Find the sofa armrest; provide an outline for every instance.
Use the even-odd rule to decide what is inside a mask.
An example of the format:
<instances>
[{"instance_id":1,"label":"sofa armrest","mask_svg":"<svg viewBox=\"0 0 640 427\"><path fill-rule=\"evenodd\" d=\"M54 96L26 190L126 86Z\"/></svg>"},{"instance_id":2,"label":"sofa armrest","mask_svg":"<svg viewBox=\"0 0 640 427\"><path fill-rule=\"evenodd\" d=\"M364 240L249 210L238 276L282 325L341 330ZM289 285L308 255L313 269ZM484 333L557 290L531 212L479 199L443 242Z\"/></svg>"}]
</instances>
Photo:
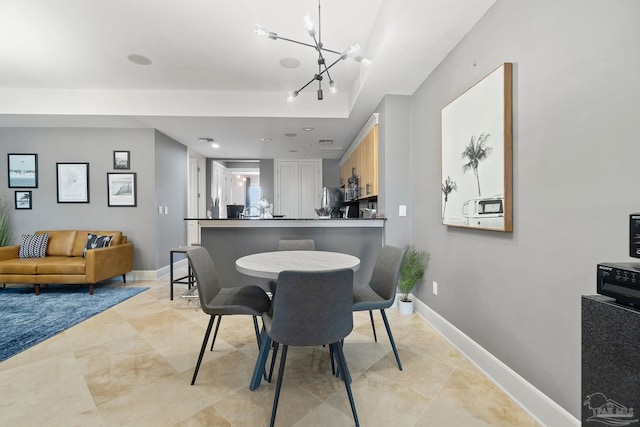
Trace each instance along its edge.
<instances>
[{"instance_id":1,"label":"sofa armrest","mask_svg":"<svg viewBox=\"0 0 640 427\"><path fill-rule=\"evenodd\" d=\"M14 245L16 246L8 246L0 247L0 261L5 260L11 259L15 259L19 257L19 252L20 246L18 245Z\"/></svg>"},{"instance_id":2,"label":"sofa armrest","mask_svg":"<svg viewBox=\"0 0 640 427\"><path fill-rule=\"evenodd\" d=\"M88 283L94 283L126 273L132 271L133 259L133 243L127 243L101 248L87 250L86 255L86 265L85 269L86 279Z\"/></svg>"}]
</instances>

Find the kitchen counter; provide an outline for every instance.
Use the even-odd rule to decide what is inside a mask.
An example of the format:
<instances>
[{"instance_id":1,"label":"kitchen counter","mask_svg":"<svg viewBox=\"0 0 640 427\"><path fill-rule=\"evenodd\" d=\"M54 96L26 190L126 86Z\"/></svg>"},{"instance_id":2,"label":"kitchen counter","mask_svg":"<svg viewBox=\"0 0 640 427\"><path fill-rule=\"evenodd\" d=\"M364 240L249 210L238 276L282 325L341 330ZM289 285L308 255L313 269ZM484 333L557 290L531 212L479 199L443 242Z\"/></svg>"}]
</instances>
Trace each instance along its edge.
<instances>
[{"instance_id":1,"label":"kitchen counter","mask_svg":"<svg viewBox=\"0 0 640 427\"><path fill-rule=\"evenodd\" d=\"M353 227L362 228L383 228L386 218L373 218L369 219L357 218L341 218L319 219L315 218L311 219L300 218L298 219L284 218L262 219L258 218L238 219L218 219L196 218L185 218L185 220L197 220L200 227L217 228L278 228L282 227L303 228L311 227L318 228L340 228L345 227L349 228Z\"/></svg>"},{"instance_id":2,"label":"kitchen counter","mask_svg":"<svg viewBox=\"0 0 640 427\"><path fill-rule=\"evenodd\" d=\"M218 275L224 286L236 286L252 284L267 288L267 280L243 275L235 270L235 260L246 255L277 250L279 239L314 239L317 250L346 253L358 257L361 261L360 269L355 273L355 283L366 283L369 279L379 251L384 243L384 230L386 219L382 218L365 219L361 218L303 219L280 218L268 219L226 219L184 218L190 221L197 221L200 234L200 244L209 251L215 262Z\"/></svg>"}]
</instances>

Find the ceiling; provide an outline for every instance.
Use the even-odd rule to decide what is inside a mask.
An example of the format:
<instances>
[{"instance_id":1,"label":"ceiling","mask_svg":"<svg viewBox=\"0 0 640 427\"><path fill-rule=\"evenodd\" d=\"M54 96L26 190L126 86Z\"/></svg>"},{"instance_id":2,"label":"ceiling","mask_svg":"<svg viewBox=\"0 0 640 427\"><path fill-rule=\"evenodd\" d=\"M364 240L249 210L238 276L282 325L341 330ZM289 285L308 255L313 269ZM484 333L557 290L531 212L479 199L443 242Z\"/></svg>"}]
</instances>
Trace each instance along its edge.
<instances>
[{"instance_id":1,"label":"ceiling","mask_svg":"<svg viewBox=\"0 0 640 427\"><path fill-rule=\"evenodd\" d=\"M326 77L323 82L324 100L316 100L317 81L310 84L292 103L286 100L287 93L305 85L317 71L317 53L311 47L255 36L256 23L283 37L313 44L303 25L303 16L308 13L318 29L318 0L56 0L1 0L0 31L0 127L96 127L155 128L205 156L217 158L340 158L385 94L411 95L437 65L487 11L496 0L321 0L321 37L325 48L341 52L356 40L362 46L359 54L372 58L370 66L347 58L330 69L340 92L331 95ZM290 58L300 61L299 68L284 68L279 61ZM198 140L213 137L219 149ZM327 53L327 60L333 62L339 55Z\"/></svg>"}]
</instances>

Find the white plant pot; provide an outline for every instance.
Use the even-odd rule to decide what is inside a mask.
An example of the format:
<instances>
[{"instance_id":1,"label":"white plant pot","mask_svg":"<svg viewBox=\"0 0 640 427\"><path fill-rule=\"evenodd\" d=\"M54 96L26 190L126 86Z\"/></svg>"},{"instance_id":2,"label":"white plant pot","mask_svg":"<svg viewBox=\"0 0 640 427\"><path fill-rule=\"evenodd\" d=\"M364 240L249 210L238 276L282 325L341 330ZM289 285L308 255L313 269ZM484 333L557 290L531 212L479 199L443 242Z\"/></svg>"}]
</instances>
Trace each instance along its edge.
<instances>
[{"instance_id":1,"label":"white plant pot","mask_svg":"<svg viewBox=\"0 0 640 427\"><path fill-rule=\"evenodd\" d=\"M408 315L413 313L413 302L412 300L408 301L404 301L400 300L399 301L400 312L404 315Z\"/></svg>"}]
</instances>

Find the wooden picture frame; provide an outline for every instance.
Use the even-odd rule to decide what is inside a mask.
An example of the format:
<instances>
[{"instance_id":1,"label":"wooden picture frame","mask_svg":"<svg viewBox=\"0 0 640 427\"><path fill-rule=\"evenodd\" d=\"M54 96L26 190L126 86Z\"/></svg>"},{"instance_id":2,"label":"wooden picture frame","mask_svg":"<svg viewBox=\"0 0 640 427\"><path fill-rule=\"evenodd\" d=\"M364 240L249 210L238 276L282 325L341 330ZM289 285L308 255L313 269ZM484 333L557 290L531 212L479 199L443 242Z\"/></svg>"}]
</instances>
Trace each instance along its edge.
<instances>
[{"instance_id":1,"label":"wooden picture frame","mask_svg":"<svg viewBox=\"0 0 640 427\"><path fill-rule=\"evenodd\" d=\"M56 163L57 183L57 203L89 203L89 163Z\"/></svg>"},{"instance_id":2,"label":"wooden picture frame","mask_svg":"<svg viewBox=\"0 0 640 427\"><path fill-rule=\"evenodd\" d=\"M28 209L32 209L32 191L24 191L20 190L15 192L15 209L17 210Z\"/></svg>"},{"instance_id":3,"label":"wooden picture frame","mask_svg":"<svg viewBox=\"0 0 640 427\"><path fill-rule=\"evenodd\" d=\"M108 207L137 207L137 178L136 173L120 172L115 172L107 174Z\"/></svg>"},{"instance_id":4,"label":"wooden picture frame","mask_svg":"<svg viewBox=\"0 0 640 427\"><path fill-rule=\"evenodd\" d=\"M130 170L130 151L125 151L117 150L113 152L113 169L122 170Z\"/></svg>"},{"instance_id":5,"label":"wooden picture frame","mask_svg":"<svg viewBox=\"0 0 640 427\"><path fill-rule=\"evenodd\" d=\"M8 165L7 169L8 173L8 188L38 188L38 154L12 153L8 153Z\"/></svg>"},{"instance_id":6,"label":"wooden picture frame","mask_svg":"<svg viewBox=\"0 0 640 427\"><path fill-rule=\"evenodd\" d=\"M441 115L442 148L441 179L441 209L442 225L508 232L513 231L512 203L512 63L504 63L443 108Z\"/></svg>"}]
</instances>

